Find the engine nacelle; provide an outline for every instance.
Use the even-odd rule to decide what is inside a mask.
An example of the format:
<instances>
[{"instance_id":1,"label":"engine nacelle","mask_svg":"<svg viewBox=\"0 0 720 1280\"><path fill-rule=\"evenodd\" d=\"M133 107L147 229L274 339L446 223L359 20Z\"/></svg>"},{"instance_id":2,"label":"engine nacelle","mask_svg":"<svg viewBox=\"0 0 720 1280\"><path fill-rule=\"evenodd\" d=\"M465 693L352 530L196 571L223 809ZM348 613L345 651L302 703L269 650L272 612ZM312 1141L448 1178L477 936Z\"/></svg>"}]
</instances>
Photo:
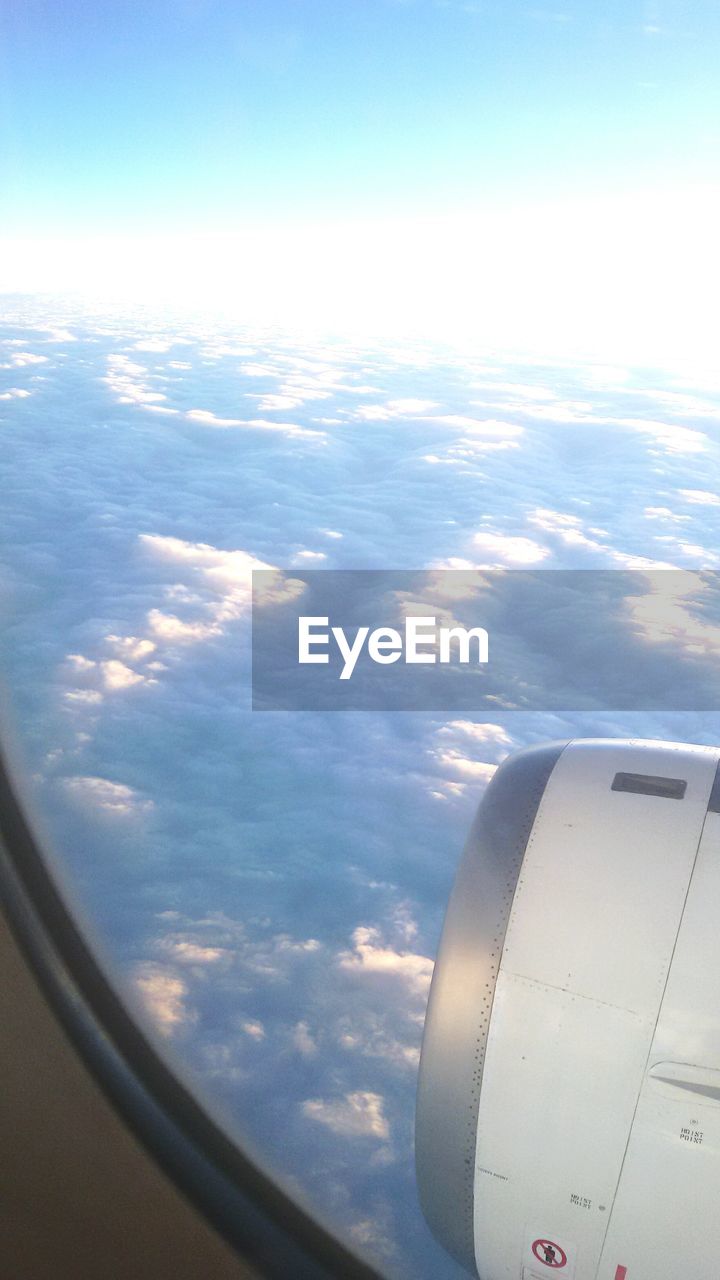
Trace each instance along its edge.
<instances>
[{"instance_id":1,"label":"engine nacelle","mask_svg":"<svg viewBox=\"0 0 720 1280\"><path fill-rule=\"evenodd\" d=\"M579 740L522 750L500 766L482 801L462 859L448 908L428 1005L419 1077L416 1125L417 1173L422 1209L436 1237L468 1270L488 1280L716 1280L720 1266L720 749L650 741Z\"/></svg>"}]
</instances>

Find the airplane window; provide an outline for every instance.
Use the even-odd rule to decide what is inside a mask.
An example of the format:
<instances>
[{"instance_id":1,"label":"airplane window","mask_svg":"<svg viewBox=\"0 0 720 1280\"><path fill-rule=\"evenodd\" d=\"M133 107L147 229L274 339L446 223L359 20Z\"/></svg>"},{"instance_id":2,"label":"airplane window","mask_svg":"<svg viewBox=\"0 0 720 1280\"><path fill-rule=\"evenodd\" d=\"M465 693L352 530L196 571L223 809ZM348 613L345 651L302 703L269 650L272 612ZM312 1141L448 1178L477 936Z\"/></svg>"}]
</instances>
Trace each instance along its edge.
<instances>
[{"instance_id":1,"label":"airplane window","mask_svg":"<svg viewBox=\"0 0 720 1280\"><path fill-rule=\"evenodd\" d=\"M526 744L590 737L720 743L720 709L715 679L720 555L720 393L712 312L718 289L717 57L720 11L708 0L535 4L521 0L294 0L81 5L11 0L2 13L4 119L0 368L3 737L50 871L104 971L159 1054L226 1135L317 1221L388 1280L458 1280L465 1272L432 1236L419 1208L414 1159L415 1092L426 1004L448 895L477 804L499 762ZM451 628L461 619L467 574L529 583L498 634L488 623L491 702L480 705L444 684L430 703L385 696L401 667L397 620L425 616L417 572L436 590L439 621ZM326 702L292 701L274 637L302 594L320 593L333 570L333 603L354 628L386 629ZM686 781L619 771L606 788L687 812ZM251 626L262 614L267 636L252 653ZM271 698L254 683L269 654ZM356 696L366 657L371 702Z\"/></svg>"}]
</instances>

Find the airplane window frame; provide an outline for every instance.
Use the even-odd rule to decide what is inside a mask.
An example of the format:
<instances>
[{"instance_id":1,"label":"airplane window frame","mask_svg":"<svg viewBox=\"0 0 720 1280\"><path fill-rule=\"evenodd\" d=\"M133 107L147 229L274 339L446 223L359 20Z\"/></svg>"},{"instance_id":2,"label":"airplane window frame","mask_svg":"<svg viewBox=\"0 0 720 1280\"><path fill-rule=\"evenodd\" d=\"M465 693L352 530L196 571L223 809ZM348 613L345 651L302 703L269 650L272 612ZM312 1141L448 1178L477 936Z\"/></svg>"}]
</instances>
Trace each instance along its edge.
<instances>
[{"instance_id":1,"label":"airplane window frame","mask_svg":"<svg viewBox=\"0 0 720 1280\"><path fill-rule=\"evenodd\" d=\"M10 929L56 1019L101 1090L148 1153L239 1256L272 1280L285 1280L291 1275L299 1280L327 1280L338 1275L345 1280L381 1280L380 1274L353 1254L299 1206L225 1134L171 1070L133 1018L95 958L49 870L3 747L0 725L0 901Z\"/></svg>"}]
</instances>

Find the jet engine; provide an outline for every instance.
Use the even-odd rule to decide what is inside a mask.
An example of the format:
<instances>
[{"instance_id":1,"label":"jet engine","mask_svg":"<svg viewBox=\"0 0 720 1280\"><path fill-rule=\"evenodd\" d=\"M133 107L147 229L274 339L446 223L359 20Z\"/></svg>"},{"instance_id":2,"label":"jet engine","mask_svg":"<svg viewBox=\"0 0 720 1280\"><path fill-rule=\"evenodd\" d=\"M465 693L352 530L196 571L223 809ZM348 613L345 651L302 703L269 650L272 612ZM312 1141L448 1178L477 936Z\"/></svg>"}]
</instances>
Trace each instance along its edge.
<instances>
[{"instance_id":1,"label":"jet engine","mask_svg":"<svg viewBox=\"0 0 720 1280\"><path fill-rule=\"evenodd\" d=\"M525 749L504 761L487 788L465 848L448 908L430 994L421 1058L416 1115L416 1164L424 1215L438 1240L473 1274L487 1280L717 1280L720 1262L720 749L654 741L580 740Z\"/></svg>"}]
</instances>

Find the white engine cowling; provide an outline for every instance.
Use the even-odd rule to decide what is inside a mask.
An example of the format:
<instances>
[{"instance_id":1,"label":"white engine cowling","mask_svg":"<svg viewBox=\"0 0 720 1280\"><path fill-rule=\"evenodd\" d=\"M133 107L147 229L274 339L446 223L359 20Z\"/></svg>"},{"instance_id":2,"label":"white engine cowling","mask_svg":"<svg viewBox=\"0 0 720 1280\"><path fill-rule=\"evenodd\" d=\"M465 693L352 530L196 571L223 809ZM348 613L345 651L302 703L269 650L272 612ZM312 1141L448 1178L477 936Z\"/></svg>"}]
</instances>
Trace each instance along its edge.
<instances>
[{"instance_id":1,"label":"white engine cowling","mask_svg":"<svg viewBox=\"0 0 720 1280\"><path fill-rule=\"evenodd\" d=\"M486 792L466 846L449 904L428 1005L420 1069L416 1123L416 1161L422 1209L437 1238L469 1270L487 1280L715 1280L720 1273L720 786L720 749L650 741L582 740L522 750L501 765Z\"/></svg>"}]
</instances>

